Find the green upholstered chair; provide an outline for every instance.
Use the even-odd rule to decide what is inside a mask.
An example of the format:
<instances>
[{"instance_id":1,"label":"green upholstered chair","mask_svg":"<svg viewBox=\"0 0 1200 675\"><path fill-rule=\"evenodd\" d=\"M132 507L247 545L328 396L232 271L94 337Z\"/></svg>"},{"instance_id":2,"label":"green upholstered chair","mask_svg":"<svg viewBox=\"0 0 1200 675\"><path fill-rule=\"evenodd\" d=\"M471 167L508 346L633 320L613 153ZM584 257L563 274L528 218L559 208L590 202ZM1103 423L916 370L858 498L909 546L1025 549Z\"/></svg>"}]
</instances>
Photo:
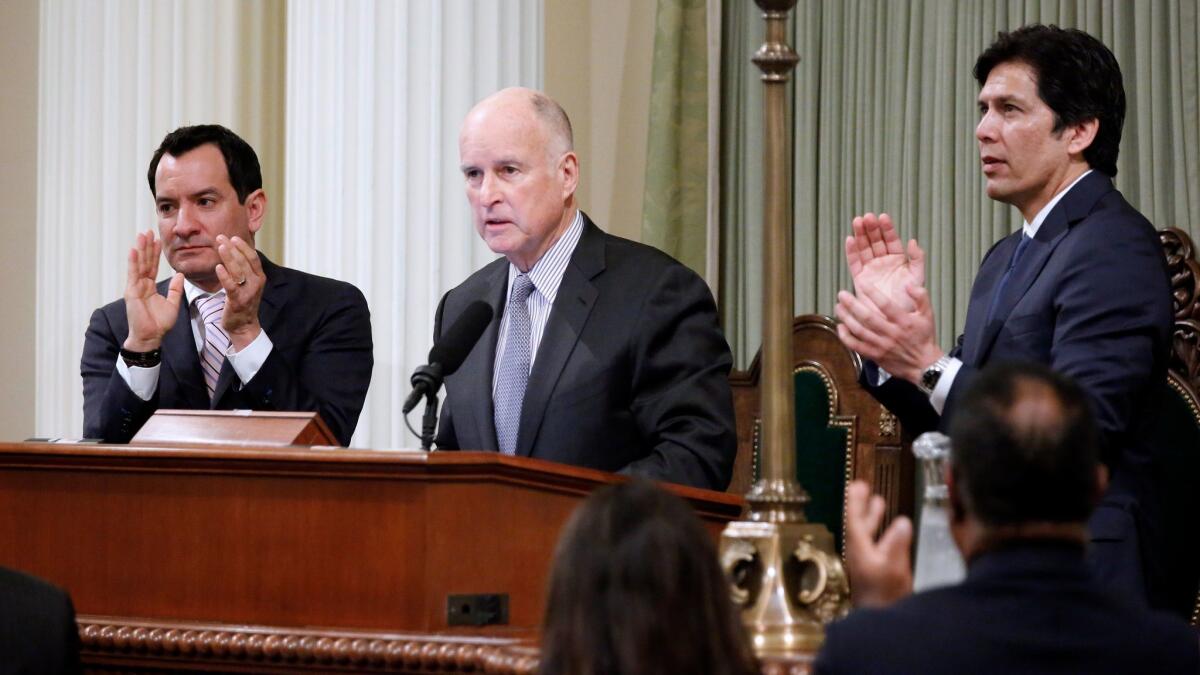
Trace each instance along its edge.
<instances>
[{"instance_id":1,"label":"green upholstered chair","mask_svg":"<svg viewBox=\"0 0 1200 675\"><path fill-rule=\"evenodd\" d=\"M862 360L840 343L831 317L804 314L793 319L793 369L795 381L797 477L812 498L806 510L809 521L824 523L834 535L840 552L844 528L844 491L849 479L863 479L870 483L875 492L884 496L888 504L887 521L900 514L912 516L914 461L898 421L857 383ZM760 475L759 434L761 423L758 385L760 364L757 356L749 370L731 373L738 427L739 451L730 492L745 493Z\"/></svg>"},{"instance_id":2,"label":"green upholstered chair","mask_svg":"<svg viewBox=\"0 0 1200 675\"><path fill-rule=\"evenodd\" d=\"M1187 234L1175 227L1160 232L1172 285L1174 324L1167 388L1156 429L1155 453L1152 465L1155 491L1160 500L1161 522L1168 548L1157 556L1164 563L1162 588L1155 594L1167 602L1164 608L1190 619L1193 625L1200 625L1200 528L1196 525L1200 517L1200 400L1197 395L1200 390L1200 266L1197 262L1193 245Z\"/></svg>"}]
</instances>

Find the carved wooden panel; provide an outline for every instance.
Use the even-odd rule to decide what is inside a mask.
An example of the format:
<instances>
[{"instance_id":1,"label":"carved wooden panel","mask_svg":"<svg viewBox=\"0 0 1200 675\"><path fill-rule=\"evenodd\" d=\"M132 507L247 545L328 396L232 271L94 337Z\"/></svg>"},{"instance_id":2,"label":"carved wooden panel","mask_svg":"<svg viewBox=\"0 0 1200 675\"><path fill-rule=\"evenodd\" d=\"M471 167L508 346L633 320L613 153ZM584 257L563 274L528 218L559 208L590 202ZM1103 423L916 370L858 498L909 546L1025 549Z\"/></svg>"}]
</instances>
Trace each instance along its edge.
<instances>
[{"instance_id":1,"label":"carved wooden panel","mask_svg":"<svg viewBox=\"0 0 1200 675\"><path fill-rule=\"evenodd\" d=\"M1171 286L1174 315L1171 358L1169 364L1170 369L1180 374L1194 392L1200 391L1200 264L1196 259L1194 245L1188 235L1180 229L1171 227L1158 232L1166 257Z\"/></svg>"},{"instance_id":2,"label":"carved wooden panel","mask_svg":"<svg viewBox=\"0 0 1200 675\"><path fill-rule=\"evenodd\" d=\"M793 368L816 368L831 386L831 426L846 426L851 445L848 460L849 477L869 482L875 492L884 496L888 504L888 520L900 514L912 516L913 510L913 481L914 461L909 450L909 443L898 420L869 394L858 382L861 361L858 355L846 349L837 337L835 320L822 315L802 315L795 318L793 324ZM759 396L760 359L757 355L747 371L733 371L730 376L737 419L738 454L729 493L744 494L753 482L756 442L756 422L760 415Z\"/></svg>"}]
</instances>

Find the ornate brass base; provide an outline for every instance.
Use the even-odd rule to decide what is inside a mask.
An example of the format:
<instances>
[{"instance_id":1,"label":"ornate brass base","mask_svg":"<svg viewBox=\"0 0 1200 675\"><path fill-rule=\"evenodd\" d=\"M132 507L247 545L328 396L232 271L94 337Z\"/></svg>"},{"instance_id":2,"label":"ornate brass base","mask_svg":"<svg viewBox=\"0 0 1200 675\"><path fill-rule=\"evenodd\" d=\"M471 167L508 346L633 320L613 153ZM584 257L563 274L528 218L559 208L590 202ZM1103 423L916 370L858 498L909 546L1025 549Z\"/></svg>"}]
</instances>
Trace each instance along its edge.
<instances>
[{"instance_id":1,"label":"ornate brass base","mask_svg":"<svg viewBox=\"0 0 1200 675\"><path fill-rule=\"evenodd\" d=\"M824 624L845 614L849 607L849 589L844 568L835 552L832 535L823 525L803 522L738 521L729 524L721 535L720 550L722 567L730 580L734 604L741 608L743 621L750 632L755 650L761 656L779 656L816 652L824 639Z\"/></svg>"}]
</instances>

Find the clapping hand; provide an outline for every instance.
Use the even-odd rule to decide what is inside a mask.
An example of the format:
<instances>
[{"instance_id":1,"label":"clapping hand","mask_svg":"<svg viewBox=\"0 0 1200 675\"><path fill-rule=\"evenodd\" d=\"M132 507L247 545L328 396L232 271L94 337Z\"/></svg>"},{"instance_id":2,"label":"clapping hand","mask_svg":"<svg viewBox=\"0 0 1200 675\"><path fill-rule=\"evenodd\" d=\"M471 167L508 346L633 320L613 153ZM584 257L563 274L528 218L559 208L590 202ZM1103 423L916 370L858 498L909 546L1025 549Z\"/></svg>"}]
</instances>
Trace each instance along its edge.
<instances>
[{"instance_id":1,"label":"clapping hand","mask_svg":"<svg viewBox=\"0 0 1200 675\"><path fill-rule=\"evenodd\" d=\"M881 290L902 307L911 309L912 305L906 292L907 287L923 287L925 282L924 253L914 238L908 242L906 253L889 215L885 213L877 216L871 212L852 220L853 235L848 237L845 242L846 259L856 291L861 297L863 286L870 285Z\"/></svg>"},{"instance_id":2,"label":"clapping hand","mask_svg":"<svg viewBox=\"0 0 1200 675\"><path fill-rule=\"evenodd\" d=\"M129 250L128 262L127 283L124 296L129 327L129 333L123 345L126 350L137 352L148 352L159 348L166 333L174 324L177 319L183 290L183 275L177 272L171 279L165 298L156 291L156 280L162 245L151 230L137 235L134 247Z\"/></svg>"},{"instance_id":3,"label":"clapping hand","mask_svg":"<svg viewBox=\"0 0 1200 675\"><path fill-rule=\"evenodd\" d=\"M266 281L261 262L254 248L240 237L236 236L230 238L225 235L218 235L216 239L218 253L222 261L215 269L219 281L226 293L226 301L222 319L222 324L235 350L240 351L249 345L261 332L258 316L258 311Z\"/></svg>"}]
</instances>

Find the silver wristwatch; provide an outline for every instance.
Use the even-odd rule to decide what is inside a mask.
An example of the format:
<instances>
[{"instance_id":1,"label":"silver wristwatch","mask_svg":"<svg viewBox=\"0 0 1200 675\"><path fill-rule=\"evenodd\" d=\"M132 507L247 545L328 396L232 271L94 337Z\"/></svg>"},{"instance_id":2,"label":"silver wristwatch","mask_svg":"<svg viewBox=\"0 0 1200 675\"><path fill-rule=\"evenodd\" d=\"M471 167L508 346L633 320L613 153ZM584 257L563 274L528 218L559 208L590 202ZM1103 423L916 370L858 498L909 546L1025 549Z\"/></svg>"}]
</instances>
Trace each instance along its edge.
<instances>
[{"instance_id":1,"label":"silver wristwatch","mask_svg":"<svg viewBox=\"0 0 1200 675\"><path fill-rule=\"evenodd\" d=\"M950 357L944 355L923 371L919 379L917 386L927 395L931 395L943 374L951 362Z\"/></svg>"}]
</instances>

